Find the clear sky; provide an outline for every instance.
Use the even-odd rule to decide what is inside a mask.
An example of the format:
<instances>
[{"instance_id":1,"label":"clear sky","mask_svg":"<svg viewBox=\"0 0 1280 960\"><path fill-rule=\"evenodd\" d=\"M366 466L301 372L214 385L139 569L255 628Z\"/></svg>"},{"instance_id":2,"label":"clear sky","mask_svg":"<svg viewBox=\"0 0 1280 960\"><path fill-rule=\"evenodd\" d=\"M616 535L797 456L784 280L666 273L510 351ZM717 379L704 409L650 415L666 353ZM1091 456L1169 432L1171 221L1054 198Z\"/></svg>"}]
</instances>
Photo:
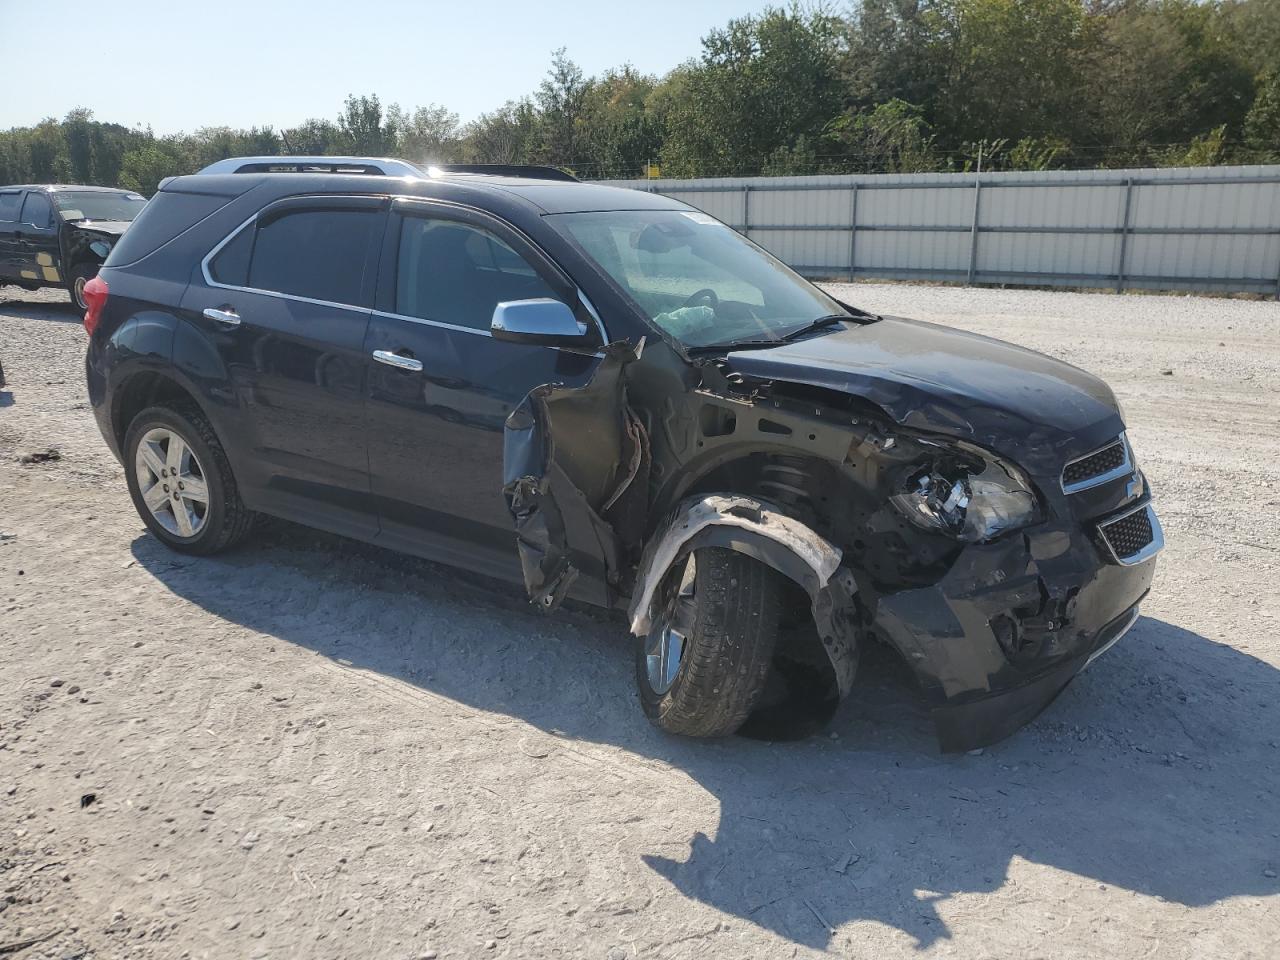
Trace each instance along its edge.
<instances>
[{"instance_id":1,"label":"clear sky","mask_svg":"<svg viewBox=\"0 0 1280 960\"><path fill-rule=\"evenodd\" d=\"M646 72L659 74L700 52L700 36L734 17L784 4L765 0L457 0L346 0L208 0L116 0L110 3L81 0L0 0L0 36L4 41L5 82L0 87L0 129L33 123L83 105L100 120L152 127L159 135L213 125L290 127L309 117L335 118L347 93L376 93L384 103L398 102L407 109L430 102L443 103L466 120L534 90L549 65L552 50L563 45L588 75L628 62Z\"/></svg>"}]
</instances>

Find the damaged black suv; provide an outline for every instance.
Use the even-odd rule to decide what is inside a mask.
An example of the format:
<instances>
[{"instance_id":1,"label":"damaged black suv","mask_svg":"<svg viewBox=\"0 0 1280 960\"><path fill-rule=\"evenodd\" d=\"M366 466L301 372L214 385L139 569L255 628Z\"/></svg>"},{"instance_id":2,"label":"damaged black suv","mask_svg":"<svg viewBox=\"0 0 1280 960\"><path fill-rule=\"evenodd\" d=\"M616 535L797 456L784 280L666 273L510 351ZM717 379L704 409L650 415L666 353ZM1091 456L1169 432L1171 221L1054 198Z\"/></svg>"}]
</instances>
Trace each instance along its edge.
<instances>
[{"instance_id":1,"label":"damaged black suv","mask_svg":"<svg viewBox=\"0 0 1280 960\"><path fill-rule=\"evenodd\" d=\"M900 653L930 701L943 749L968 749L1003 737L1031 718L1135 622L1163 537L1113 395L1102 381L1065 363L998 341L912 320L874 316L836 301L714 218L666 197L581 183L550 169L430 168L359 158L246 159L166 182L87 288L88 388L101 433L123 464L134 503L152 534L176 550L210 554L243 538L257 513L279 516L493 576L522 579L534 603L551 611L568 596L625 612L637 641L637 678L644 711L664 730L695 736L729 735L763 711L803 708L822 721L850 691L862 646L880 641Z\"/></svg>"}]
</instances>

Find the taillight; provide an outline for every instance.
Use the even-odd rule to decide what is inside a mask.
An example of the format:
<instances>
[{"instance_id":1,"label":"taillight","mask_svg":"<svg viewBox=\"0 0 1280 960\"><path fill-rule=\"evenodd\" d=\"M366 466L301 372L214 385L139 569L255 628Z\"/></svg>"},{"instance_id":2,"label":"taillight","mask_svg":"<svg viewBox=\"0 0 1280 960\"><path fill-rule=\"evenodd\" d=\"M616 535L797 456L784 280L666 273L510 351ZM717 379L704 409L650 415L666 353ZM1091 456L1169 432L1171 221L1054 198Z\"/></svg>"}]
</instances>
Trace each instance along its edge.
<instances>
[{"instance_id":1,"label":"taillight","mask_svg":"<svg viewBox=\"0 0 1280 960\"><path fill-rule=\"evenodd\" d=\"M86 331L92 334L100 321L103 309L107 301L109 291L107 282L98 275L88 280L83 288L83 298L87 305L83 321Z\"/></svg>"}]
</instances>

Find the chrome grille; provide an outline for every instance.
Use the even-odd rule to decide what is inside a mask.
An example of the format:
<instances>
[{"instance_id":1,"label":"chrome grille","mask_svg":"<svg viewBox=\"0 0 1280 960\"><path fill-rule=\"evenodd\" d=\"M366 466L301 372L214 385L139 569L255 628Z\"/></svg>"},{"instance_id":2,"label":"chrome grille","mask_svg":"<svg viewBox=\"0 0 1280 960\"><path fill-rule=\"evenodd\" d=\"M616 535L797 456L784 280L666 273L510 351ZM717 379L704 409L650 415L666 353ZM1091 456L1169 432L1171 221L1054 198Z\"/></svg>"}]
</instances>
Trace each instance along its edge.
<instances>
[{"instance_id":1,"label":"chrome grille","mask_svg":"<svg viewBox=\"0 0 1280 960\"><path fill-rule=\"evenodd\" d=\"M1158 520L1148 504L1101 525L1099 529L1114 558L1121 564L1128 565L1138 563L1153 555L1163 547L1163 535Z\"/></svg>"},{"instance_id":2,"label":"chrome grille","mask_svg":"<svg viewBox=\"0 0 1280 960\"><path fill-rule=\"evenodd\" d=\"M1104 483L1132 472L1132 463L1126 438L1123 434L1109 444L1069 463L1063 468L1061 481L1064 492L1072 493Z\"/></svg>"}]
</instances>

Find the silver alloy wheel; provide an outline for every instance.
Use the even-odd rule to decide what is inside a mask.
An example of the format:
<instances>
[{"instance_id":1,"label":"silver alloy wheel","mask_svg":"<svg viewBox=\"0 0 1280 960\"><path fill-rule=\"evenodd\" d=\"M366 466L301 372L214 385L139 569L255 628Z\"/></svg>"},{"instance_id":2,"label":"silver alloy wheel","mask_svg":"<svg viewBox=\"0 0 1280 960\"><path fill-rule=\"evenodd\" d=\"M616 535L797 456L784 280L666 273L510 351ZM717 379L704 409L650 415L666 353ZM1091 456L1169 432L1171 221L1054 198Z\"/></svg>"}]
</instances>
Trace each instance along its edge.
<instances>
[{"instance_id":1,"label":"silver alloy wheel","mask_svg":"<svg viewBox=\"0 0 1280 960\"><path fill-rule=\"evenodd\" d=\"M135 473L142 498L151 514L164 529L177 537L190 538L199 535L208 517L209 496L205 472L186 441L174 431L161 426L150 430L141 438L135 457Z\"/></svg>"},{"instance_id":2,"label":"silver alloy wheel","mask_svg":"<svg viewBox=\"0 0 1280 960\"><path fill-rule=\"evenodd\" d=\"M696 560L691 552L680 575L680 581L660 615L655 617L645 643L646 668L649 686L656 695L663 695L673 686L681 668L684 654L694 627L696 612L695 596L696 582Z\"/></svg>"},{"instance_id":3,"label":"silver alloy wheel","mask_svg":"<svg viewBox=\"0 0 1280 960\"><path fill-rule=\"evenodd\" d=\"M76 305L82 310L88 310L88 305L84 298L84 289L88 279L78 275L73 282L73 295Z\"/></svg>"}]
</instances>

